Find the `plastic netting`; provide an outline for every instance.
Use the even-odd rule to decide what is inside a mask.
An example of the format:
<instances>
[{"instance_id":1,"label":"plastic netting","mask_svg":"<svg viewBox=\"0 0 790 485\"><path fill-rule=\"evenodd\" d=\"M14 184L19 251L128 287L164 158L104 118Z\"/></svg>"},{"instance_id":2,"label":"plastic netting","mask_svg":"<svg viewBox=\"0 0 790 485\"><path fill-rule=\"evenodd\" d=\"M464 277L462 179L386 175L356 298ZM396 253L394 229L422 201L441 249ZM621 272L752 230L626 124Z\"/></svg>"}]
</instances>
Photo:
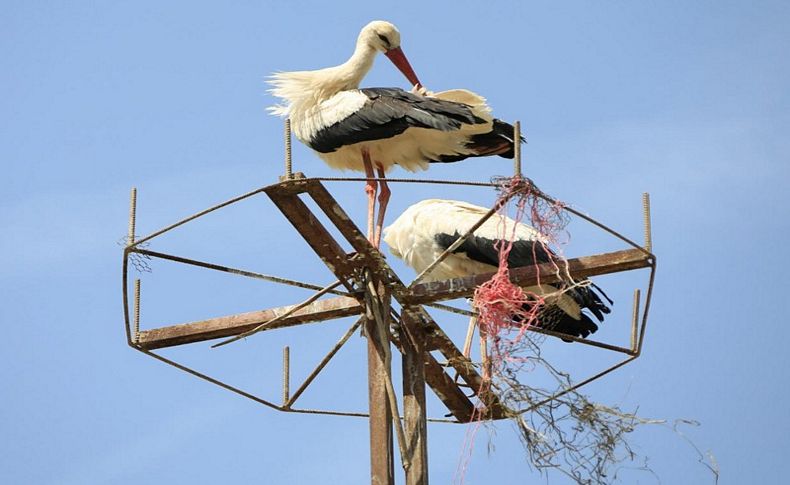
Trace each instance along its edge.
<instances>
[{"instance_id":1,"label":"plastic netting","mask_svg":"<svg viewBox=\"0 0 790 485\"><path fill-rule=\"evenodd\" d=\"M526 218L540 236L532 247L532 256L537 265L540 260L539 254L547 258L557 272L565 270L565 259L558 255L562 254L561 247L568 239L566 228L569 222L562 203L545 197L530 180L519 177L500 180L499 195L495 206L499 208L498 238L495 246L499 255L498 270L493 278L478 287L474 296L473 305L478 313L478 325L481 333L495 343L488 357L498 364L506 364L514 355L513 350L521 343L527 329L538 324L538 317L546 306L546 300L556 295L544 292L528 291L512 283L509 278L510 271L508 260L516 235L517 226ZM509 220L508 215L510 205L514 205L514 218Z\"/></svg>"},{"instance_id":2,"label":"plastic netting","mask_svg":"<svg viewBox=\"0 0 790 485\"><path fill-rule=\"evenodd\" d=\"M483 377L478 397L493 391L498 395L501 403L510 410L532 466L540 470L554 470L565 474L581 484L611 483L611 465L637 458L623 438L644 420L616 408L597 405L572 388L571 376L558 369L541 357L541 346L546 336L528 330L535 326L551 329L562 310L556 306L557 298L579 286L590 285L589 281L575 282L569 275L561 247L571 239L567 229L569 218L563 209L563 203L545 195L529 179L515 177L499 180L500 188L495 207L499 209L498 239L499 267L495 276L476 290L473 303L478 314L477 323L481 340L481 373ZM508 258L516 238L516 225L523 222L532 226L539 234L532 246L534 264L547 263L561 277L562 283L550 286L538 284L535 292L510 283ZM456 482L462 482L479 423L470 430ZM542 388L522 383L524 371L532 373L539 370L543 376L541 382L551 382ZM486 410L481 403L478 408L478 418L485 416ZM513 213L512 220L507 217L509 212Z\"/></svg>"}]
</instances>

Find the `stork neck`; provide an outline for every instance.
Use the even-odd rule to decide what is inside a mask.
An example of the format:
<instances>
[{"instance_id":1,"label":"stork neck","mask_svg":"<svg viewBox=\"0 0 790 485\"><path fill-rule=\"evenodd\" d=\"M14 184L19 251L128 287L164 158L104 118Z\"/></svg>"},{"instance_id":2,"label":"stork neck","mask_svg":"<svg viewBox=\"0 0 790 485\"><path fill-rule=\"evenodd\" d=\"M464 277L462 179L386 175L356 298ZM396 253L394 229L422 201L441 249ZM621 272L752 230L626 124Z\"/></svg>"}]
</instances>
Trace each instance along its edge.
<instances>
[{"instance_id":1,"label":"stork neck","mask_svg":"<svg viewBox=\"0 0 790 485\"><path fill-rule=\"evenodd\" d=\"M358 42L355 50L353 54L341 67L344 74L344 89L354 89L358 88L361 81L372 67L377 51L366 42Z\"/></svg>"}]
</instances>

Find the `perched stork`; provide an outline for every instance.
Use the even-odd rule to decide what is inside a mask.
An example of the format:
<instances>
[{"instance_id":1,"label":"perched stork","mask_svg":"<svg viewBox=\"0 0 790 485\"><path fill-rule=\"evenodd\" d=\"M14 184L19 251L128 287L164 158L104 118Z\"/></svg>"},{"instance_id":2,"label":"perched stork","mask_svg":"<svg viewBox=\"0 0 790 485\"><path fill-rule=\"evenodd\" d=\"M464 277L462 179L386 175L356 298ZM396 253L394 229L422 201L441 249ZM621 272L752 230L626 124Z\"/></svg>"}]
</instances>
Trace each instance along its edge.
<instances>
[{"instance_id":1,"label":"perched stork","mask_svg":"<svg viewBox=\"0 0 790 485\"><path fill-rule=\"evenodd\" d=\"M488 209L459 201L435 199L428 199L412 205L391 225L385 229L384 239L393 255L403 260L419 274L487 213ZM537 316L537 325L564 334L579 337L586 337L597 330L598 326L583 310L589 311L600 323L611 310L594 290L598 291L611 303L604 293L588 279L580 285L545 284L524 288L530 292L545 296L546 305ZM495 216L488 220L426 277L426 281L447 279L497 271L499 257L496 246L500 232L500 219ZM506 217L504 234L511 234L515 223L515 239L508 257L508 267L522 267L550 261L556 257L546 245L545 237L532 227Z\"/></svg>"},{"instance_id":2,"label":"perched stork","mask_svg":"<svg viewBox=\"0 0 790 485\"><path fill-rule=\"evenodd\" d=\"M332 168L364 171L368 180L365 188L368 199L368 232L371 242L378 248L390 191L384 174L396 164L410 171L425 170L431 162L454 162L470 157L496 155L513 158L513 126L493 118L484 98L465 90L453 90L431 95L423 88L400 47L400 34L395 26L386 21L372 21L361 30L352 57L341 65L320 70L275 73L270 80L272 94L282 99L284 104L269 108L274 114L290 118L294 135L313 150ZM414 87L413 93L396 88L359 88L360 82L370 69L377 52L383 52L400 70ZM373 225L377 184L374 178L374 166L380 181L379 209L375 231Z\"/></svg>"}]
</instances>

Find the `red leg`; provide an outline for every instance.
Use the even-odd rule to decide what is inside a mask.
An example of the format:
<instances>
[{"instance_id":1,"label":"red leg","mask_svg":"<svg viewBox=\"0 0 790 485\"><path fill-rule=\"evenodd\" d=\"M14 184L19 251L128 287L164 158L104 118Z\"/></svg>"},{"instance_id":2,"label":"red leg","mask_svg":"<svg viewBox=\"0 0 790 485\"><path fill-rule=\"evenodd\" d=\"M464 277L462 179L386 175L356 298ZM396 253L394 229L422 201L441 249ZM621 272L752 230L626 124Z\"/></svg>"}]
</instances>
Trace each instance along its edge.
<instances>
[{"instance_id":1,"label":"red leg","mask_svg":"<svg viewBox=\"0 0 790 485\"><path fill-rule=\"evenodd\" d=\"M380 247L380 243L385 215L387 206L390 198L391 192L386 181L385 171L382 166L377 165L377 171L379 178L380 193L378 198L379 204L379 209L376 223L374 247L378 248Z\"/></svg>"},{"instance_id":2,"label":"red leg","mask_svg":"<svg viewBox=\"0 0 790 485\"><path fill-rule=\"evenodd\" d=\"M369 180L375 178L372 162L371 161L369 152L363 148L362 154L366 177L369 179L366 183L365 190L368 200L368 205L367 232L369 241L375 245L374 220L375 204L375 200L377 188L377 184L375 180Z\"/></svg>"}]
</instances>

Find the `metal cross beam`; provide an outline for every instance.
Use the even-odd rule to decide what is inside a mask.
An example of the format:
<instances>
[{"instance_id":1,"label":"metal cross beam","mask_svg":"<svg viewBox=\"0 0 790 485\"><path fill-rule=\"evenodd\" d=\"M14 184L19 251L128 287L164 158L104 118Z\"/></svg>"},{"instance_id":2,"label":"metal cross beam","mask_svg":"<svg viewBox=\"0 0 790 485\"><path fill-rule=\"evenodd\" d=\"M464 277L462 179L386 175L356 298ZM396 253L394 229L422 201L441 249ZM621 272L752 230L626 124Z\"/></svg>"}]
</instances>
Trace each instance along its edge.
<instances>
[{"instance_id":1,"label":"metal cross beam","mask_svg":"<svg viewBox=\"0 0 790 485\"><path fill-rule=\"evenodd\" d=\"M287 312L293 305L220 317L141 331L137 344L146 350L150 350L238 335ZM651 256L640 250L632 249L566 260L569 272L574 279L616 272L651 267ZM398 293L400 300L409 304L426 304L471 296L478 285L490 279L493 273L489 273L448 280L417 284L408 290L401 289ZM333 297L317 301L295 312L268 329L273 329L363 314L364 308L355 297ZM535 285L540 280L543 284L557 281L556 268L548 263L535 266L511 269L510 278L513 283L523 287ZM439 348L435 343L428 342L430 349Z\"/></svg>"},{"instance_id":2,"label":"metal cross beam","mask_svg":"<svg viewBox=\"0 0 790 485\"><path fill-rule=\"evenodd\" d=\"M293 305L140 331L137 313L139 306L136 292L134 329L131 333L126 284L124 294L127 335L130 345L154 357L235 392L282 411L366 416L359 413L293 409L293 403L360 324L364 323L368 338L371 440L371 476L373 483L393 484L393 419L395 424L408 485L427 484L427 436L425 398L425 383L430 386L459 422L487 419L499 419L513 415L491 391L477 393L481 406L477 408L430 352L439 351L472 391L482 390L483 380L470 360L464 356L422 306L428 304L460 313L469 313L436 302L471 296L479 285L489 280L494 273L420 284L421 275L408 288L401 282L378 250L374 248L318 180L297 178L259 189L199 213L138 241L134 241L134 208L131 212L129 244L124 254L124 283L129 255L167 259L178 262L313 289L317 286L145 250L139 244L201 215L261 192L265 192L339 280L299 305ZM318 322L354 315L361 316L292 396L284 389L283 406L271 403L155 354L151 350L226 337L238 337L260 331ZM521 287L562 281L567 277L579 278L641 268L652 268L641 329L637 335L638 290L636 290L631 345L628 349L586 339L572 339L591 345L628 354L630 359L606 371L612 370L639 356L653 281L655 258L650 252L611 230L587 218L637 249L626 250L567 260L558 265L544 264L510 270L511 281ZM403 426L401 426L391 380L389 343L394 344L403 355ZM310 197L355 251L348 254L302 200L303 196ZM391 336L386 322L390 317L400 322L400 332ZM402 309L399 316L390 306L390 299L397 301ZM345 296L315 300L326 292ZM346 287L347 292L333 290L339 283ZM553 332L537 328L531 330L556 336ZM366 288L365 282L372 283L374 289ZM378 303L372 304L372 293Z\"/></svg>"},{"instance_id":3,"label":"metal cross beam","mask_svg":"<svg viewBox=\"0 0 790 485\"><path fill-rule=\"evenodd\" d=\"M294 180L267 187L264 191L273 201L326 264L340 278L347 278L353 282L364 268L369 268L374 274L386 276L394 299L403 305L403 295L410 292L390 268L381 254L367 239L319 181L309 180ZM438 349L447 360L453 364L464 380L473 389L478 389L481 378L471 363L452 342L435 322L428 316L427 312L420 310L419 317L427 341L424 361L434 371L426 373L426 381L458 420L464 422L476 414L472 401L459 399L459 390L445 372L435 372L441 367L430 354L430 350ZM325 215L354 249L356 253L346 254L323 225L300 198L301 193L311 197ZM486 413L477 413L478 418L500 418L502 408L497 397L492 395L484 403ZM357 293L361 305L365 305L361 295ZM346 286L352 289L353 283Z\"/></svg>"},{"instance_id":4,"label":"metal cross beam","mask_svg":"<svg viewBox=\"0 0 790 485\"><path fill-rule=\"evenodd\" d=\"M371 316L371 290L366 289L364 295L354 294L365 305L367 322L371 457L371 482L379 484L394 485L392 432L394 419L408 485L427 484L427 441L426 410L423 383L427 381L459 421L471 419L476 413L472 401L459 399L459 390L444 371L437 372L439 365L423 345L430 333L436 341L443 355L452 363L465 359L459 350L420 307L406 308L401 317L403 334L399 348L403 353L406 425L402 432L396 404L392 383L389 355L390 335L383 322L391 316L390 298L398 299L407 289L387 264L378 249L374 248L319 181L295 180L268 187L266 193L329 268L350 291L354 291L361 281L366 280L386 297L381 300L381 308L372 307L381 314ZM347 255L300 198L301 193L309 195L356 252ZM487 412L478 414L494 417L502 408L497 396L492 395L483 401ZM470 385L482 380L470 363L458 371ZM425 367L431 368L433 372L425 373Z\"/></svg>"}]
</instances>

